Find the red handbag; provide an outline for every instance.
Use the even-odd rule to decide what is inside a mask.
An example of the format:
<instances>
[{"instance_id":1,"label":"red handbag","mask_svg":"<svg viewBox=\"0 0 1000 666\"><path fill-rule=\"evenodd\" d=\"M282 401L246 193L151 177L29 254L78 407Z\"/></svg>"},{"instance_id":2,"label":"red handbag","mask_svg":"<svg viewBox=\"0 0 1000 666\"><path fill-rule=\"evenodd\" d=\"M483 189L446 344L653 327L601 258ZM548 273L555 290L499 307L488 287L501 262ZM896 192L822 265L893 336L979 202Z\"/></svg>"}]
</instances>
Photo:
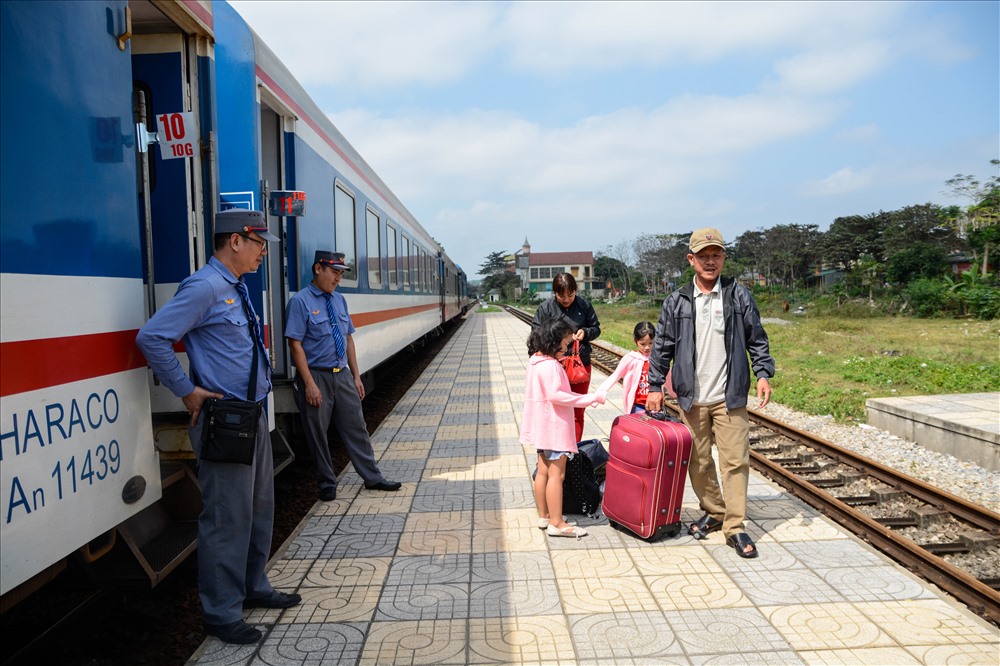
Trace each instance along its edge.
<instances>
[{"instance_id":1,"label":"red handbag","mask_svg":"<svg viewBox=\"0 0 1000 666\"><path fill-rule=\"evenodd\" d=\"M580 358L580 341L574 340L573 346L571 351L567 353L561 361L565 370L570 384L575 384L589 381L590 377L588 370Z\"/></svg>"}]
</instances>

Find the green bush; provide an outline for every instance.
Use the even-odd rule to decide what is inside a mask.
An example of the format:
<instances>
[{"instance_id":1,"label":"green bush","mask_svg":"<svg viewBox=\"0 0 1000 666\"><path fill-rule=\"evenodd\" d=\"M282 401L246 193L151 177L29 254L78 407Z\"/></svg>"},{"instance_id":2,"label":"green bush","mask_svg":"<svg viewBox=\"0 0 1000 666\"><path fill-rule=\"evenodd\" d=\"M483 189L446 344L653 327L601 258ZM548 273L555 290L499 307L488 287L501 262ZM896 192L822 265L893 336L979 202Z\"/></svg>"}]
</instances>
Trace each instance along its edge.
<instances>
[{"instance_id":1,"label":"green bush","mask_svg":"<svg viewBox=\"0 0 1000 666\"><path fill-rule=\"evenodd\" d=\"M912 282L903 289L903 296L913 309L915 315L919 317L929 317L942 316L948 314L955 314L959 311L957 300L944 281L936 279L921 278Z\"/></svg>"},{"instance_id":2,"label":"green bush","mask_svg":"<svg viewBox=\"0 0 1000 666\"><path fill-rule=\"evenodd\" d=\"M969 314L980 320L988 320L1000 318L1000 287L986 284L980 284L961 290L961 297L967 305Z\"/></svg>"}]
</instances>

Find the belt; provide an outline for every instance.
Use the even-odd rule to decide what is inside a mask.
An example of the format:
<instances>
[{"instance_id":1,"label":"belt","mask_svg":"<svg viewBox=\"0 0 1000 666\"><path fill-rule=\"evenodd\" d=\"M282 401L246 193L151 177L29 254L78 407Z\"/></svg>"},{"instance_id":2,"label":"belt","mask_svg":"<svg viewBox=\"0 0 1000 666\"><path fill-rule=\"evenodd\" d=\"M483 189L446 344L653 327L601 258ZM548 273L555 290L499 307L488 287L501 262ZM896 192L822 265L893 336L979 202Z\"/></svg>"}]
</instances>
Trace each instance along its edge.
<instances>
[{"instance_id":1,"label":"belt","mask_svg":"<svg viewBox=\"0 0 1000 666\"><path fill-rule=\"evenodd\" d=\"M327 367L320 367L308 366L310 370L323 373L339 373L346 368L335 367L331 368Z\"/></svg>"}]
</instances>

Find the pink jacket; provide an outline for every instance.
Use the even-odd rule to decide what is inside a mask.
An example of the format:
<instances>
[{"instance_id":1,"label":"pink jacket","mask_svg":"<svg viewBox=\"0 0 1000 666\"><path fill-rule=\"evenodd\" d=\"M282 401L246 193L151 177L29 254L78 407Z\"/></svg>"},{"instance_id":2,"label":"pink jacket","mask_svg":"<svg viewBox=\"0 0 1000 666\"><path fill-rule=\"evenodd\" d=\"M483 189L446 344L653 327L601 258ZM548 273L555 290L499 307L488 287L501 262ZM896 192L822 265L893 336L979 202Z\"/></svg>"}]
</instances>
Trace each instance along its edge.
<instances>
[{"instance_id":1,"label":"pink jacket","mask_svg":"<svg viewBox=\"0 0 1000 666\"><path fill-rule=\"evenodd\" d=\"M605 398L605 393L583 394L572 393L563 365L553 357L536 354L530 357L527 368L524 407L520 428L520 442L536 449L577 452L573 408L585 408L596 402L603 405Z\"/></svg>"},{"instance_id":2,"label":"pink jacket","mask_svg":"<svg viewBox=\"0 0 1000 666\"><path fill-rule=\"evenodd\" d=\"M601 384L599 391L608 392L618 380L622 379L625 396L624 401L624 414L630 414L634 405L636 394L644 363L650 359L638 351L633 350L624 356L611 376ZM664 387L670 396L675 397L669 377L665 380Z\"/></svg>"}]
</instances>

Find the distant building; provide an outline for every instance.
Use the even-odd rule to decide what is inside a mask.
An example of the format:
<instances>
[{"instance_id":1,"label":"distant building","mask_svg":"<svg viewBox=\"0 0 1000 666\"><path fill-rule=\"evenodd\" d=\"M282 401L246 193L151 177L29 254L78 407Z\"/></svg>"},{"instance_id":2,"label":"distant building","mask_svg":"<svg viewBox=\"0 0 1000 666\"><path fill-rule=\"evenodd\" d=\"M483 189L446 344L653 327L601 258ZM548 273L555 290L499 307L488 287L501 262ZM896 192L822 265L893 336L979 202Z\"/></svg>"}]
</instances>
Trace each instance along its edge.
<instances>
[{"instance_id":1,"label":"distant building","mask_svg":"<svg viewBox=\"0 0 1000 666\"><path fill-rule=\"evenodd\" d=\"M756 271L748 271L739 275L738 282L748 287L757 286L767 286L767 280L764 275Z\"/></svg>"},{"instance_id":2,"label":"distant building","mask_svg":"<svg viewBox=\"0 0 1000 666\"><path fill-rule=\"evenodd\" d=\"M837 268L818 268L817 266L812 275L806 276L806 284L813 288L817 288L821 291L825 291L845 278L846 274L844 270Z\"/></svg>"},{"instance_id":3,"label":"distant building","mask_svg":"<svg viewBox=\"0 0 1000 666\"><path fill-rule=\"evenodd\" d=\"M981 264L977 263L977 259L971 256L955 254L947 258L952 274L957 276L966 271L971 271L974 265L981 271ZM995 270L995 254L991 252L990 259L990 268Z\"/></svg>"},{"instance_id":4,"label":"distant building","mask_svg":"<svg viewBox=\"0 0 1000 666\"><path fill-rule=\"evenodd\" d=\"M579 291L591 297L599 298L604 296L603 283L597 282L594 273L594 257L592 251L529 253L527 289L532 293L542 297L552 297L552 278L561 273L568 273L575 278Z\"/></svg>"}]
</instances>

